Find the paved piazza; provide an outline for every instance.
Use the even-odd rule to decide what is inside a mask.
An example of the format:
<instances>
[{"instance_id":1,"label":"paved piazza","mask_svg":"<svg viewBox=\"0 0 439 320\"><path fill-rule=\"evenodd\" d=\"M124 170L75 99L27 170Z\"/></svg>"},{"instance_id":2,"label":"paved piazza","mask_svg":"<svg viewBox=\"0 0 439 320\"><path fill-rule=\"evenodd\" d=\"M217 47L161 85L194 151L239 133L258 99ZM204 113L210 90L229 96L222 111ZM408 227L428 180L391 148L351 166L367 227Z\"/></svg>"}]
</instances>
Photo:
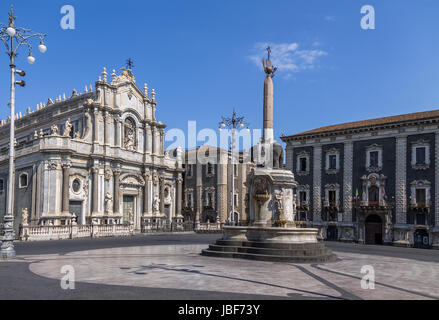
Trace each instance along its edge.
<instances>
[{"instance_id":1,"label":"paved piazza","mask_svg":"<svg viewBox=\"0 0 439 320\"><path fill-rule=\"evenodd\" d=\"M64 265L74 266L77 283L157 289L200 290L206 293L203 297L207 299L216 298L208 293L217 292L230 292L232 298L250 298L245 295L257 295L262 298L286 299L439 299L439 252L423 251L433 259L409 259L393 254L393 250L403 250L399 248L388 248L389 255L385 253L374 254L373 249L361 247L355 253L355 246L340 245L330 246L340 259L338 262L319 265L302 265L213 258L200 256L199 252L208 245L201 243L185 244L183 240L173 244L162 244L158 241L153 245L136 245L117 248L105 248L82 251L67 252L60 254L48 253L19 256L14 263L27 264L30 271L39 277L59 281L63 275L59 272ZM361 268L365 265L373 266L376 274L376 290L365 290L361 288ZM415 249L403 249L409 252Z\"/></svg>"}]
</instances>

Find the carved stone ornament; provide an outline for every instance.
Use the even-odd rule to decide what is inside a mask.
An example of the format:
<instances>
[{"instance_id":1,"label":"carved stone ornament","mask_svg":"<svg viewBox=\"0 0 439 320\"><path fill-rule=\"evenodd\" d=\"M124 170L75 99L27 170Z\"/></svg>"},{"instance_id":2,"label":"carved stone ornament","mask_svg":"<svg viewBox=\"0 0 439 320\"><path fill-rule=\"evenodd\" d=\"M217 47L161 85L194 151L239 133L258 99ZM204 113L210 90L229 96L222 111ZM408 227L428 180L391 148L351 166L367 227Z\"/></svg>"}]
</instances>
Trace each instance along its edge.
<instances>
[{"instance_id":1,"label":"carved stone ornament","mask_svg":"<svg viewBox=\"0 0 439 320\"><path fill-rule=\"evenodd\" d=\"M260 177L258 176L254 178L253 186L254 184L254 193L255 195L262 194L268 194L268 183L266 178Z\"/></svg>"},{"instance_id":2,"label":"carved stone ornament","mask_svg":"<svg viewBox=\"0 0 439 320\"><path fill-rule=\"evenodd\" d=\"M49 162L49 169L52 170L58 170L60 166L59 165L58 163L54 162Z\"/></svg>"},{"instance_id":3,"label":"carved stone ornament","mask_svg":"<svg viewBox=\"0 0 439 320\"><path fill-rule=\"evenodd\" d=\"M28 226L28 210L29 209L26 208L22 209L22 226Z\"/></svg>"},{"instance_id":4,"label":"carved stone ornament","mask_svg":"<svg viewBox=\"0 0 439 320\"><path fill-rule=\"evenodd\" d=\"M106 170L105 171L105 179L106 181L110 181L113 175L113 174L112 170L108 169Z\"/></svg>"}]
</instances>

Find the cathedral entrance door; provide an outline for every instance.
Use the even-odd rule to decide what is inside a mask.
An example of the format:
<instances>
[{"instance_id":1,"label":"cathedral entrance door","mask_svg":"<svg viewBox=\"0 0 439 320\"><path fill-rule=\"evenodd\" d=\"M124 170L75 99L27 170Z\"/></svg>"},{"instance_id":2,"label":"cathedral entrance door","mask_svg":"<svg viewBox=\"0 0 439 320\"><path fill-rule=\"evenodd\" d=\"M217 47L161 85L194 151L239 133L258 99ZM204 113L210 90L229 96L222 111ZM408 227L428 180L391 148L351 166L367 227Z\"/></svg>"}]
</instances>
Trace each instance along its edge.
<instances>
[{"instance_id":1,"label":"cathedral entrance door","mask_svg":"<svg viewBox=\"0 0 439 320\"><path fill-rule=\"evenodd\" d=\"M129 222L130 223L134 223L135 214L134 197L135 196L124 195L123 198L123 223L125 224Z\"/></svg>"},{"instance_id":2,"label":"cathedral entrance door","mask_svg":"<svg viewBox=\"0 0 439 320\"><path fill-rule=\"evenodd\" d=\"M83 224L83 220L82 205L82 201L70 201L69 204L69 212L77 217L77 224Z\"/></svg>"},{"instance_id":3,"label":"cathedral entrance door","mask_svg":"<svg viewBox=\"0 0 439 320\"><path fill-rule=\"evenodd\" d=\"M374 214L372 214L367 217L365 225L365 240L366 244L372 245L383 244L383 224L381 219L378 215Z\"/></svg>"}]
</instances>

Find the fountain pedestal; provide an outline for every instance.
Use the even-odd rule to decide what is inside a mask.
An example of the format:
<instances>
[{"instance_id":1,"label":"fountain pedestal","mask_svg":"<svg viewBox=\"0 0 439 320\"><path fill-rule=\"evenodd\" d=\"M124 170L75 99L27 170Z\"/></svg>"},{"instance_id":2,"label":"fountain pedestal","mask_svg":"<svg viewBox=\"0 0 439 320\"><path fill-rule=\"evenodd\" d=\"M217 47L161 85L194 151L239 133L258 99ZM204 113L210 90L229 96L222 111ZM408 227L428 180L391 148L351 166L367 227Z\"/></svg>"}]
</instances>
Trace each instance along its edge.
<instances>
[{"instance_id":1,"label":"fountain pedestal","mask_svg":"<svg viewBox=\"0 0 439 320\"><path fill-rule=\"evenodd\" d=\"M312 229L296 228L294 221L296 210L294 192L297 184L291 171L279 169L252 168L247 180L249 193L249 209L250 215L249 226L243 227L223 227L223 237L207 249L202 251L202 255L214 257L233 258L267 261L301 263L320 263L336 261L336 257L323 243L318 241L318 229Z\"/></svg>"}]
</instances>

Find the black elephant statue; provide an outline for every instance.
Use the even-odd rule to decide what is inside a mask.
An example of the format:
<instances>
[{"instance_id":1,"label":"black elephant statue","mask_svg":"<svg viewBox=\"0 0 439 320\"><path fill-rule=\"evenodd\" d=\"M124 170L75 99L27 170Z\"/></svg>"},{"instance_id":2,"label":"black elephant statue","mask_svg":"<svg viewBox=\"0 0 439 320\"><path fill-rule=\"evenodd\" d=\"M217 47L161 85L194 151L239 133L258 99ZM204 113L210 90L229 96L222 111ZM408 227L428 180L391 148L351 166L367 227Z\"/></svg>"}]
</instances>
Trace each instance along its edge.
<instances>
[{"instance_id":1,"label":"black elephant statue","mask_svg":"<svg viewBox=\"0 0 439 320\"><path fill-rule=\"evenodd\" d=\"M273 168L276 169L282 169L284 166L284 150L282 146L276 143L273 143L272 147L273 157Z\"/></svg>"}]
</instances>

